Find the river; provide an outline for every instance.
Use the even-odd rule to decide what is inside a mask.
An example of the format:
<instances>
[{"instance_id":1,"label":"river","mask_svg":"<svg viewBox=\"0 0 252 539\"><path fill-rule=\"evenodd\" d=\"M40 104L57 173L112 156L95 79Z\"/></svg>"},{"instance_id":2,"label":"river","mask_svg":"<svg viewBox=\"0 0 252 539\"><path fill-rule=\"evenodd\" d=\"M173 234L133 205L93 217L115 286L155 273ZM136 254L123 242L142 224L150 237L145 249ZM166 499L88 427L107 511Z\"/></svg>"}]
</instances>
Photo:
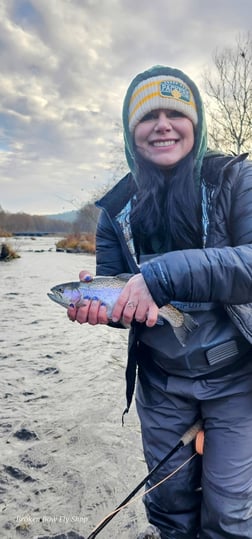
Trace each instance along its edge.
<instances>
[{"instance_id":1,"label":"river","mask_svg":"<svg viewBox=\"0 0 252 539\"><path fill-rule=\"evenodd\" d=\"M77 279L80 269L88 269L94 273L95 257L91 255L79 255L55 252L56 237L27 238L19 237L7 241L21 254L19 259L0 263L1 323L0 337L1 399L0 474L0 535L2 539L25 538L32 539L75 531L77 537L87 537L102 518L115 508L142 479L147 473L142 453L140 431L134 403L126 417L125 426L121 427L121 415L125 405L125 369L128 331L101 326L80 325L69 321L63 308L49 300L47 293L53 285ZM98 536L104 539L135 539L146 524L143 502L139 500L115 516Z\"/></svg>"}]
</instances>

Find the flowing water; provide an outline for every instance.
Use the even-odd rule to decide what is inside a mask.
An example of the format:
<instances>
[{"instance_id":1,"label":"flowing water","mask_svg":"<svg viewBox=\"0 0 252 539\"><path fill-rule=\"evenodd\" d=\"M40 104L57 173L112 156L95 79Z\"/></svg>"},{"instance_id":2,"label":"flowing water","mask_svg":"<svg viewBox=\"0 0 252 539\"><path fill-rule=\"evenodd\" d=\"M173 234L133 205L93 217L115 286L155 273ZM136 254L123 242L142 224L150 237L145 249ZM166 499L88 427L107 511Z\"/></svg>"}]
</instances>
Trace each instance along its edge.
<instances>
[{"instance_id":1,"label":"flowing water","mask_svg":"<svg viewBox=\"0 0 252 539\"><path fill-rule=\"evenodd\" d=\"M68 320L65 309L52 302L47 296L50 287L61 282L77 280L80 269L88 269L94 273L95 256L58 253L55 249L56 237L35 238L11 238L10 244L21 254L19 259L0 263L1 322L0 335L1 432L0 441L0 535L1 539L49 537L71 530L86 538L102 518L119 504L147 473L142 455L140 431L134 403L126 419L125 426L121 427L121 415L125 405L125 370L128 330L99 326L79 325ZM144 507L140 499L116 515L98 536L107 539L135 539L138 533L145 525Z\"/></svg>"}]
</instances>

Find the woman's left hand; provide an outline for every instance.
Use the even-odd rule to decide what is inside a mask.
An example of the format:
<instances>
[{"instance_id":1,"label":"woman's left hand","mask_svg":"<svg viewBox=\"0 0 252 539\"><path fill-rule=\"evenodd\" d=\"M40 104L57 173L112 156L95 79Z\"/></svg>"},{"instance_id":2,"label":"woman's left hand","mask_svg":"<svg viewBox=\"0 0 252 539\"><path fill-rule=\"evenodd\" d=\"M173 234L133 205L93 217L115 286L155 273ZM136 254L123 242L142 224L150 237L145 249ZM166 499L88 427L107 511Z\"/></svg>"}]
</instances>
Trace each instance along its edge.
<instances>
[{"instance_id":1,"label":"woman's left hand","mask_svg":"<svg viewBox=\"0 0 252 539\"><path fill-rule=\"evenodd\" d=\"M131 323L133 319L141 323L145 322L148 327L152 327L156 324L158 315L158 307L152 297L141 273L139 273L130 278L130 279L126 284L115 305L112 314L112 321L117 322L122 318L126 325Z\"/></svg>"}]
</instances>

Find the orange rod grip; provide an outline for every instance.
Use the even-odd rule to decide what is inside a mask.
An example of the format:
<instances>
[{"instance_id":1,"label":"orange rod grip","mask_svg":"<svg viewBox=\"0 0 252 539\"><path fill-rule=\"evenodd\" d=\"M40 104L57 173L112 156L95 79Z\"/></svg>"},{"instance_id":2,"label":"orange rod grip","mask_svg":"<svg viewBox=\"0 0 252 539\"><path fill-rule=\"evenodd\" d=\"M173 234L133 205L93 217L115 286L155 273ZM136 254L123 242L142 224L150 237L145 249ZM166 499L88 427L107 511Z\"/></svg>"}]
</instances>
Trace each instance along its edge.
<instances>
[{"instance_id":1,"label":"orange rod grip","mask_svg":"<svg viewBox=\"0 0 252 539\"><path fill-rule=\"evenodd\" d=\"M196 452L201 455L203 455L204 449L204 432L205 431L201 430L197 433L195 440L195 444Z\"/></svg>"}]
</instances>

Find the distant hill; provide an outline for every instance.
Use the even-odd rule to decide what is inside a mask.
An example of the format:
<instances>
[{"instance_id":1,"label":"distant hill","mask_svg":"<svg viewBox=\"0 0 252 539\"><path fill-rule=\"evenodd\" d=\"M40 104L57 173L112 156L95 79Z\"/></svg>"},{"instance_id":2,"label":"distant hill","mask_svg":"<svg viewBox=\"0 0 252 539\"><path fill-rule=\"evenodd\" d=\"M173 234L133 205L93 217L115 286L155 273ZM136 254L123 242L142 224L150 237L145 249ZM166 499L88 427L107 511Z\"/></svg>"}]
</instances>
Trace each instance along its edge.
<instances>
[{"instance_id":1,"label":"distant hill","mask_svg":"<svg viewBox=\"0 0 252 539\"><path fill-rule=\"evenodd\" d=\"M70 211L56 214L52 214L44 215L44 217L55 220L58 220L67 222L72 223L76 221L78 211L77 213L77 211L75 210Z\"/></svg>"}]
</instances>

